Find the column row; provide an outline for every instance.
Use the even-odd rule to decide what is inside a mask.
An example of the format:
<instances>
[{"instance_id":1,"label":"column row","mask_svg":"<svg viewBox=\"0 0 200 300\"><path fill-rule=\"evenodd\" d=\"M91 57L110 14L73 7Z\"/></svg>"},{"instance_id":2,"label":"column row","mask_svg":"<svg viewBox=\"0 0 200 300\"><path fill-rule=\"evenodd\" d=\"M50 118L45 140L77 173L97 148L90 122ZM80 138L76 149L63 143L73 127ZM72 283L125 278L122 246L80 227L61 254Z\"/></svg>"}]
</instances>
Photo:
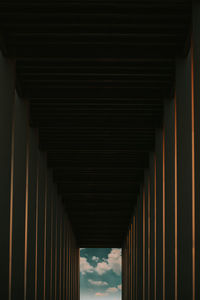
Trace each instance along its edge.
<instances>
[{"instance_id":1,"label":"column row","mask_svg":"<svg viewBox=\"0 0 200 300\"><path fill-rule=\"evenodd\" d=\"M63 204L53 180L53 172L47 168L46 153L39 151L37 130L30 128L28 102L19 98L15 89L15 66L13 62L6 59L0 53L0 137L1 141L0 158L1 167L0 193L1 197L0 208L1 248L1 264L0 273L1 285L0 294L3 299L57 299L61 300L68 299L79 299L79 252L73 232Z\"/></svg>"},{"instance_id":2,"label":"column row","mask_svg":"<svg viewBox=\"0 0 200 300\"><path fill-rule=\"evenodd\" d=\"M176 60L176 67L174 97L164 101L164 115L162 128L156 130L155 145L155 152L150 154L149 161L149 169L145 171L143 184L141 188L137 203L123 249L123 289L123 299L165 300L170 299L178 300L189 299L195 300L200 298L200 277L199 273L200 259L200 227L199 223L200 217L200 189L198 184L200 177L200 161L199 157L200 147L200 42L200 6L196 2L193 9L193 30L191 40L191 47L186 58ZM137 246L133 248L134 242Z\"/></svg>"}]
</instances>

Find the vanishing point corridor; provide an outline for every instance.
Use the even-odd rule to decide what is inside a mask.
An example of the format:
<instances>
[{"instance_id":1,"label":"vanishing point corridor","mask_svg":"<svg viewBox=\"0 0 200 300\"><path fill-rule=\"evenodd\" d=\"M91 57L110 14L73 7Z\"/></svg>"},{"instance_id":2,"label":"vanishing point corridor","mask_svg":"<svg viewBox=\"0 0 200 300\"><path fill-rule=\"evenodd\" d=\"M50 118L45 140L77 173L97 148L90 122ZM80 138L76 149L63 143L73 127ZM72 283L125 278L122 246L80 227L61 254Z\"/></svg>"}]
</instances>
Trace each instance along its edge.
<instances>
[{"instance_id":1,"label":"vanishing point corridor","mask_svg":"<svg viewBox=\"0 0 200 300\"><path fill-rule=\"evenodd\" d=\"M200 300L200 5L198 1L180 0L33 0L0 0L0 7L0 226L1 234L0 295L2 300L80 300L80 248L122 248L122 300Z\"/></svg>"}]
</instances>

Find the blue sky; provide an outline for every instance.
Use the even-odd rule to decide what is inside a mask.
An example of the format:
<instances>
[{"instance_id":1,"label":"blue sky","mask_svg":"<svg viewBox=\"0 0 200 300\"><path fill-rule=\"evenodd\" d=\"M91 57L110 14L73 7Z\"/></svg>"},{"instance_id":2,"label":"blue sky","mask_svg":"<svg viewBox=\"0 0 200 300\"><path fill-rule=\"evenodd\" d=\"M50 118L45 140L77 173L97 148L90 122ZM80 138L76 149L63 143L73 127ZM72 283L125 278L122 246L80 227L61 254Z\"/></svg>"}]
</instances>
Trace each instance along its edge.
<instances>
[{"instance_id":1,"label":"blue sky","mask_svg":"<svg viewBox=\"0 0 200 300\"><path fill-rule=\"evenodd\" d=\"M80 296L81 300L121 300L121 249L115 248L80 248Z\"/></svg>"}]
</instances>

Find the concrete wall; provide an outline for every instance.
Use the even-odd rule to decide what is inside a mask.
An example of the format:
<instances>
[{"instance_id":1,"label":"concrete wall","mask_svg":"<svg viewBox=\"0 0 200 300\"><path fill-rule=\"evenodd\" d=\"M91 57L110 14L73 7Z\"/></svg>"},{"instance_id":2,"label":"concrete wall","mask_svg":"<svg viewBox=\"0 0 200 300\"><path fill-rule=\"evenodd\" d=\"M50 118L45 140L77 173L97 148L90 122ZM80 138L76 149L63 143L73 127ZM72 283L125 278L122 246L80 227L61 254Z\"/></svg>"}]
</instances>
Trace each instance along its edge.
<instances>
[{"instance_id":1,"label":"concrete wall","mask_svg":"<svg viewBox=\"0 0 200 300\"><path fill-rule=\"evenodd\" d=\"M79 250L66 212L53 180L53 172L47 167L46 153L39 151L37 130L29 127L29 110L28 101L19 98L15 90L15 66L14 62L6 60L0 52L0 137L2 142L0 153L0 191L1 199L0 203L1 255L0 275L1 281L0 295L2 299L44 299L79 299Z\"/></svg>"},{"instance_id":2,"label":"concrete wall","mask_svg":"<svg viewBox=\"0 0 200 300\"><path fill-rule=\"evenodd\" d=\"M173 99L164 99L164 112L162 128L157 130L155 138L155 152L150 154L149 161L149 169L145 171L144 180L133 216L136 220L136 231L133 237L136 241L136 265L132 266L136 279L137 284L136 289L137 293L130 296L128 291L123 291L123 299L142 299L165 300L169 299L180 300L189 299L193 300L200 299L200 278L199 274L200 260L200 187L199 182L200 176L200 76L200 4L196 2L193 6L193 24L191 38L191 48L186 58L176 59L175 89ZM123 283L131 279L129 286L134 285L133 277L128 270L124 275ZM127 257L123 257L123 265L128 263L132 253L125 252ZM147 207L149 203L148 186L148 179L150 183L150 223L149 219L149 212ZM124 248L129 248L129 240L125 240ZM130 228L126 236L129 236ZM127 266L123 266L124 271Z\"/></svg>"},{"instance_id":3,"label":"concrete wall","mask_svg":"<svg viewBox=\"0 0 200 300\"><path fill-rule=\"evenodd\" d=\"M0 159L1 163L0 174L0 189L1 201L0 218L1 226L0 224L1 245L5 245L1 249L1 268L2 272L0 272L1 288L0 294L4 299L8 299L9 273L9 257L10 229L10 213L12 212L10 199L11 197L11 169L12 161L11 157L12 135L13 110L15 95L15 66L14 62L8 60L3 57L0 52L0 83L1 81L0 90L0 138L2 142L0 149Z\"/></svg>"}]
</instances>

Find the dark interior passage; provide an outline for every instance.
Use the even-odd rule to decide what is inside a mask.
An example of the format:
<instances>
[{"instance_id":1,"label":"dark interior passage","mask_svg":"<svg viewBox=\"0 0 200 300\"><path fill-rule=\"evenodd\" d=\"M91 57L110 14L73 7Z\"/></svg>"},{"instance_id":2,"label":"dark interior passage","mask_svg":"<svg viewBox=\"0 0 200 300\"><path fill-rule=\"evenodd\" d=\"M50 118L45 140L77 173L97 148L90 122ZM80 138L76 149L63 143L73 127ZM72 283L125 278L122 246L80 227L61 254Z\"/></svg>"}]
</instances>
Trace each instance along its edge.
<instances>
[{"instance_id":1,"label":"dark interior passage","mask_svg":"<svg viewBox=\"0 0 200 300\"><path fill-rule=\"evenodd\" d=\"M162 1L120 1L49 1L10 1L0 2L0 136L2 143L0 151L0 182L1 262L1 296L5 299L79 299L79 247L122 248L123 264L123 300L155 299L200 299L199 265L200 261L199 240L199 145L200 141L199 124L200 102L199 98L200 32L200 8L197 2L188 0Z\"/></svg>"}]
</instances>

